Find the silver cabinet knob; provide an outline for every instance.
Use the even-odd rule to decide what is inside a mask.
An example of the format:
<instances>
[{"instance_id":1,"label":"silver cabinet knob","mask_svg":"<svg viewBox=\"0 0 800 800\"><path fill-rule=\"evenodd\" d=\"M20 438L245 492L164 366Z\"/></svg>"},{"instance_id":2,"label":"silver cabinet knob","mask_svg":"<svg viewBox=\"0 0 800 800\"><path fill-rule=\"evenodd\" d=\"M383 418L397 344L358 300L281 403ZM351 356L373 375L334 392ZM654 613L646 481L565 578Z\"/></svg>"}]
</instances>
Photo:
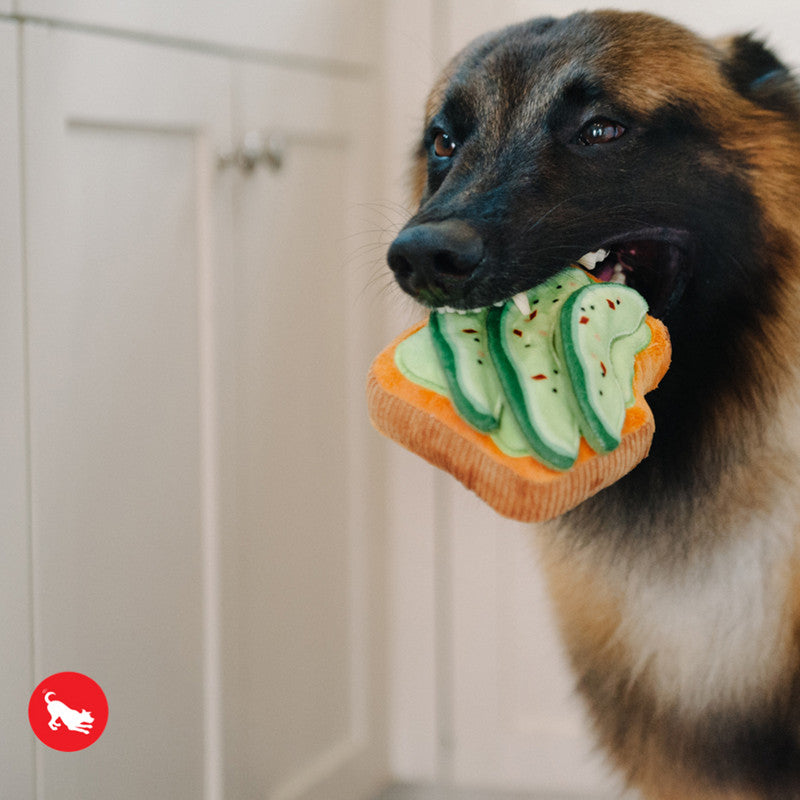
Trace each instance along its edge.
<instances>
[{"instance_id":1,"label":"silver cabinet knob","mask_svg":"<svg viewBox=\"0 0 800 800\"><path fill-rule=\"evenodd\" d=\"M223 168L234 166L248 173L252 172L260 163L275 171L281 169L284 163L286 151L286 141L284 136L275 132L265 132L254 130L245 134L241 144L232 151L220 155L218 159L218 167Z\"/></svg>"}]
</instances>

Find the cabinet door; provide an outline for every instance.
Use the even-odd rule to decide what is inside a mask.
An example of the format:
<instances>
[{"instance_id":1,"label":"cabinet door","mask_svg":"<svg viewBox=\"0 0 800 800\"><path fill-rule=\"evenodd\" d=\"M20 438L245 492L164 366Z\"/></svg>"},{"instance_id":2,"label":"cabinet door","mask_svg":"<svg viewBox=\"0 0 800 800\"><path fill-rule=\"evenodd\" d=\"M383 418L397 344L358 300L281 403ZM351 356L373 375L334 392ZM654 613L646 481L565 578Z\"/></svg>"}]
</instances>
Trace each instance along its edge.
<instances>
[{"instance_id":1,"label":"cabinet door","mask_svg":"<svg viewBox=\"0 0 800 800\"><path fill-rule=\"evenodd\" d=\"M67 756L39 745L39 797L123 798L215 796L220 765L215 711L219 706L216 627L217 587L216 454L214 358L215 241L223 250L225 227L219 201L225 186L216 181L214 147L228 145L229 75L223 62L180 52L37 27L24 30L24 59L26 196L34 662L36 681L64 669L86 673L104 687L111 709L104 737L89 749Z\"/></svg>"},{"instance_id":2,"label":"cabinet door","mask_svg":"<svg viewBox=\"0 0 800 800\"><path fill-rule=\"evenodd\" d=\"M25 712L31 688L30 582L28 524L25 393L24 282L22 273L17 79L17 25L0 22L0 105L4 112L0 124L0 268L0 456L0 630L3 636L0 651L0 708L6 709L4 716L8 723L0 727L0 769L3 791L10 796L23 798L33 796L33 749Z\"/></svg>"},{"instance_id":3,"label":"cabinet door","mask_svg":"<svg viewBox=\"0 0 800 800\"><path fill-rule=\"evenodd\" d=\"M369 139L369 115L375 100L368 81L344 80L250 64L236 69L234 109L238 140L262 137L266 162L236 180L236 271L232 274L236 327L230 350L237 355L229 398L230 427L226 436L233 480L226 497L223 627L225 689L226 796L342 800L371 796L384 776L385 733L382 718L383 544L379 519L382 486L373 453L379 439L370 428L363 400L368 357L378 348L376 304L368 286L373 267L356 255L364 203L373 197L375 147Z\"/></svg>"}]
</instances>

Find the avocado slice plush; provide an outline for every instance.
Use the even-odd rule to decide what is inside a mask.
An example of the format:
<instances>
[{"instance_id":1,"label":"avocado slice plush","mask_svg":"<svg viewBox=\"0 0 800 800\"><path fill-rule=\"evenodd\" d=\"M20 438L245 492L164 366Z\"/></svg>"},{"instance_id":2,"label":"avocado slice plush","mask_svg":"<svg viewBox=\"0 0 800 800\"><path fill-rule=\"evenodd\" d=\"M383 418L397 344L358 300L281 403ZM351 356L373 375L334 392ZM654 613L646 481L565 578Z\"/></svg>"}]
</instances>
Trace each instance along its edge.
<instances>
[{"instance_id":1,"label":"avocado slice plush","mask_svg":"<svg viewBox=\"0 0 800 800\"><path fill-rule=\"evenodd\" d=\"M502 403L502 390L488 352L486 329L487 309L475 312L459 313L434 311L430 313L429 328L435 351L443 371L452 401L461 417L475 429L487 433L499 428Z\"/></svg>"},{"instance_id":2,"label":"avocado slice plush","mask_svg":"<svg viewBox=\"0 0 800 800\"><path fill-rule=\"evenodd\" d=\"M633 288L613 283L594 283L584 287L569 297L563 305L556 337L556 347L566 367L580 413L580 430L592 448L599 452L609 452L619 445L627 406L632 398L633 360L635 354L649 343L650 333L645 321L648 308L645 300Z\"/></svg>"},{"instance_id":3,"label":"avocado slice plush","mask_svg":"<svg viewBox=\"0 0 800 800\"><path fill-rule=\"evenodd\" d=\"M514 302L507 302L502 308L494 307L489 310L486 323L490 351L508 406L536 457L548 466L561 470L569 469L577 458L580 441L580 433L575 411L576 407L568 374L554 346L554 332L566 299L590 281L586 274L574 268L568 268L526 293L530 306L530 313L524 314Z\"/></svg>"},{"instance_id":4,"label":"avocado slice plush","mask_svg":"<svg viewBox=\"0 0 800 800\"><path fill-rule=\"evenodd\" d=\"M395 357L399 369L411 380L450 398L460 416L472 427L490 436L502 451L513 456L531 455L552 469L568 470L577 458L581 434L596 452L609 452L619 445L627 407L634 403L633 384L635 355L650 343L651 333L645 319L647 304L635 290L616 283L595 283L581 270L571 267L501 306L472 312L432 311L427 325L398 346Z\"/></svg>"}]
</instances>

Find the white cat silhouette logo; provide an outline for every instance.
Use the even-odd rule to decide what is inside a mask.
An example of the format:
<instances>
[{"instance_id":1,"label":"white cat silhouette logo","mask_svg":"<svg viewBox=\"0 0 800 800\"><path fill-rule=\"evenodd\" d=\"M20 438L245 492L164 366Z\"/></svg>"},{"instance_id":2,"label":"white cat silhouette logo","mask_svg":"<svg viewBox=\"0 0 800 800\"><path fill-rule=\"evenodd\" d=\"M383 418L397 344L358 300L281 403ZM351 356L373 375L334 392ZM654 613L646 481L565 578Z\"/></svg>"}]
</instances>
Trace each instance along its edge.
<instances>
[{"instance_id":1,"label":"white cat silhouette logo","mask_svg":"<svg viewBox=\"0 0 800 800\"><path fill-rule=\"evenodd\" d=\"M44 698L50 718L48 725L51 730L56 731L61 727L61 722L70 731L89 735L94 719L90 711L83 709L79 711L71 708L59 700L51 699L56 694L52 690L45 694Z\"/></svg>"}]
</instances>

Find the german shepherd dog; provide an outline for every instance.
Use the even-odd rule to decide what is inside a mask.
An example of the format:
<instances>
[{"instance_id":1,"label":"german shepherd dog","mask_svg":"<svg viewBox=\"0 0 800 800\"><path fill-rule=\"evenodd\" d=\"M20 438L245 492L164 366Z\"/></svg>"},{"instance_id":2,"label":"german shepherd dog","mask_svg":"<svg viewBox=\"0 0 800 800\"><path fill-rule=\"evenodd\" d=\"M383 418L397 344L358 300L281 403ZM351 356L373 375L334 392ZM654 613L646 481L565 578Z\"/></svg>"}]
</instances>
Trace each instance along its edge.
<instances>
[{"instance_id":1,"label":"german shepherd dog","mask_svg":"<svg viewBox=\"0 0 800 800\"><path fill-rule=\"evenodd\" d=\"M411 171L419 208L389 248L388 261L400 287L427 306L473 309L502 301L539 283L572 262L594 267L595 277L627 282L641 293L672 334L673 362L660 387L649 396L657 427L649 456L632 473L541 530L541 549L562 633L599 742L632 788L658 800L800 799L800 448L796 431L800 352L800 93L786 66L752 35L710 42L667 20L644 14L603 12L532 20L476 40L448 65L429 96L424 131Z\"/></svg>"}]
</instances>

